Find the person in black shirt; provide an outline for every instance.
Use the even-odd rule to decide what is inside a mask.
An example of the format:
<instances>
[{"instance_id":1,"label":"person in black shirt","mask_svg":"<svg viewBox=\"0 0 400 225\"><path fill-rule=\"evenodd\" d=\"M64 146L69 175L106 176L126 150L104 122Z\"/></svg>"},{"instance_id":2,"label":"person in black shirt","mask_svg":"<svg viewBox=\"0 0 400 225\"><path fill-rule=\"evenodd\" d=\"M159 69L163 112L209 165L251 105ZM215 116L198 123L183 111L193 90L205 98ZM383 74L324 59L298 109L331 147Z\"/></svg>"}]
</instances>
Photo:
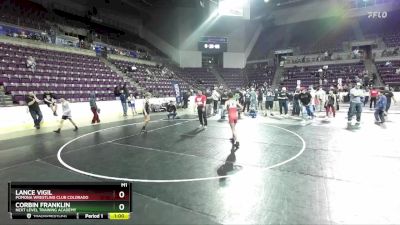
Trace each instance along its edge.
<instances>
[{"instance_id":1,"label":"person in black shirt","mask_svg":"<svg viewBox=\"0 0 400 225\"><path fill-rule=\"evenodd\" d=\"M244 113L247 106L247 113L249 110L251 100L251 96L249 90L247 89L245 94L244 95L244 104L243 111Z\"/></svg>"},{"instance_id":2,"label":"person in black shirt","mask_svg":"<svg viewBox=\"0 0 400 225\"><path fill-rule=\"evenodd\" d=\"M146 93L145 95L145 99L143 107L144 121L143 128L142 126L141 133L147 133L146 127L150 120L150 105L149 101L151 97L151 95L150 93Z\"/></svg>"},{"instance_id":3,"label":"person in black shirt","mask_svg":"<svg viewBox=\"0 0 400 225\"><path fill-rule=\"evenodd\" d=\"M224 90L224 91L221 95L221 119L224 119L225 117L226 110L225 105L225 103L228 99L228 94L226 90Z\"/></svg>"},{"instance_id":4,"label":"person in black shirt","mask_svg":"<svg viewBox=\"0 0 400 225\"><path fill-rule=\"evenodd\" d=\"M292 115L295 116L299 116L300 114L300 107L299 98L300 92L299 88L296 88L296 90L293 95L293 108Z\"/></svg>"},{"instance_id":5,"label":"person in black shirt","mask_svg":"<svg viewBox=\"0 0 400 225\"><path fill-rule=\"evenodd\" d=\"M182 108L186 109L187 108L188 108L189 95L188 91L185 91L183 94L183 104Z\"/></svg>"},{"instance_id":6,"label":"person in black shirt","mask_svg":"<svg viewBox=\"0 0 400 225\"><path fill-rule=\"evenodd\" d=\"M307 113L308 118L312 118L313 117L313 113L311 109L311 101L312 97L310 93L304 88L302 88L301 93L299 95L299 100L302 106L302 112L306 111Z\"/></svg>"},{"instance_id":7,"label":"person in black shirt","mask_svg":"<svg viewBox=\"0 0 400 225\"><path fill-rule=\"evenodd\" d=\"M50 92L44 92L43 97L43 102L53 111L53 115L56 116L57 116L57 105L55 96Z\"/></svg>"},{"instance_id":8,"label":"person in black shirt","mask_svg":"<svg viewBox=\"0 0 400 225\"><path fill-rule=\"evenodd\" d=\"M390 109L392 98L394 102L396 102L394 98L394 97L393 93L389 90L389 87L385 87L384 92L383 90L383 95L385 95L387 99L387 102L385 111L385 115L387 115L389 109Z\"/></svg>"},{"instance_id":9,"label":"person in black shirt","mask_svg":"<svg viewBox=\"0 0 400 225\"><path fill-rule=\"evenodd\" d=\"M173 103L173 101L169 101L171 102L167 105L167 109L168 115L167 114L168 120L169 120L172 115L173 120L174 120L177 114L176 111L176 107Z\"/></svg>"},{"instance_id":10,"label":"person in black shirt","mask_svg":"<svg viewBox=\"0 0 400 225\"><path fill-rule=\"evenodd\" d=\"M29 92L27 96L26 97L26 102L28 106L29 110L30 113L34 121L34 126L36 129L40 129L40 123L42 120L43 116L38 103L41 101L32 93L34 92Z\"/></svg>"},{"instance_id":11,"label":"person in black shirt","mask_svg":"<svg viewBox=\"0 0 400 225\"><path fill-rule=\"evenodd\" d=\"M260 88L258 91L257 95L258 107L259 110L263 110L263 89Z\"/></svg>"},{"instance_id":12,"label":"person in black shirt","mask_svg":"<svg viewBox=\"0 0 400 225\"><path fill-rule=\"evenodd\" d=\"M286 116L288 112L288 92L287 94L286 89L287 88L283 87L282 88L278 95L279 104L280 112L281 116L282 115L283 111Z\"/></svg>"}]
</instances>

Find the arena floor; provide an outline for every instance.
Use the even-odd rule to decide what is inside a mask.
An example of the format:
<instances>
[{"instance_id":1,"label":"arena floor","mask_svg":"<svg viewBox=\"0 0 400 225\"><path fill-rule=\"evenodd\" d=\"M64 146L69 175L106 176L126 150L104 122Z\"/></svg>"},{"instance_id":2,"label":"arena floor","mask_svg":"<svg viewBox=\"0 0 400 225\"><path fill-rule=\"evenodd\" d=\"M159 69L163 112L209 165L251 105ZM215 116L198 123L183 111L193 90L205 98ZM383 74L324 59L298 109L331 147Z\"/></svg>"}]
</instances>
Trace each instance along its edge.
<instances>
[{"instance_id":1,"label":"arena floor","mask_svg":"<svg viewBox=\"0 0 400 225\"><path fill-rule=\"evenodd\" d=\"M346 129L345 108L335 118L327 120L319 118L307 123L290 118L242 118L237 127L241 145L234 155L231 154L230 131L227 121L210 118L208 130L198 129L199 124L194 115L182 116L180 120L166 121L164 114L154 114L147 134L139 135L142 119L129 120L80 128L77 134L70 129L63 130L61 134L45 133L0 141L0 177L1 187L0 224L287 224L400 224L400 200L398 191L400 187L400 139L398 135L400 118L396 109L390 115L385 126L375 125L372 111L364 110L361 127L357 129ZM128 221L30 221L10 220L7 211L7 181L102 181L108 177L130 179L133 183L133 210L132 219ZM234 161L233 169L224 177L218 177L217 168Z\"/></svg>"}]
</instances>

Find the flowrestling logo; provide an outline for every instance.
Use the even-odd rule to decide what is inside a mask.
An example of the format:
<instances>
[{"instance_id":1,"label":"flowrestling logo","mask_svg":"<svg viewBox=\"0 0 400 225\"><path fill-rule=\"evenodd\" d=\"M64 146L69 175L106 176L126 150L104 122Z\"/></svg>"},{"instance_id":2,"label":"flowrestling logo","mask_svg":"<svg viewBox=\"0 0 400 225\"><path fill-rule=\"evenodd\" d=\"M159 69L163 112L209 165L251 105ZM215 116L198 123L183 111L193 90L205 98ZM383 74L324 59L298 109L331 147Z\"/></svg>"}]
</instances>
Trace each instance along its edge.
<instances>
[{"instance_id":1,"label":"flowrestling logo","mask_svg":"<svg viewBox=\"0 0 400 225\"><path fill-rule=\"evenodd\" d=\"M387 18L388 14L387 11L375 11L371 12L368 12L368 18L377 19L383 19Z\"/></svg>"}]
</instances>

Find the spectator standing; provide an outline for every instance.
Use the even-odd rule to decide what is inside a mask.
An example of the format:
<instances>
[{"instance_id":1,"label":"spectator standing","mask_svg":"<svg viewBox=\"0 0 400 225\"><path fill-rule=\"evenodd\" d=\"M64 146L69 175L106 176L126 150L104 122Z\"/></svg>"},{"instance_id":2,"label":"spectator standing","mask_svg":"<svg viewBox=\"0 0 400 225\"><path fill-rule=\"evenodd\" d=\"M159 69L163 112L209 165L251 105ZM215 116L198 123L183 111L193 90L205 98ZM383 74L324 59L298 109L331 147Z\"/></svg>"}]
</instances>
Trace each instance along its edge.
<instances>
[{"instance_id":1,"label":"spectator standing","mask_svg":"<svg viewBox=\"0 0 400 225\"><path fill-rule=\"evenodd\" d=\"M302 108L301 111L304 119L305 117L304 111L305 112L307 113L307 117L308 119L312 119L314 116L313 114L311 102L312 98L311 94L304 88L303 89L302 87L301 92L299 95L299 100L301 104Z\"/></svg>"},{"instance_id":2,"label":"spectator standing","mask_svg":"<svg viewBox=\"0 0 400 225\"><path fill-rule=\"evenodd\" d=\"M275 89L274 94L274 98L273 109L274 111L278 111L279 109L279 100L278 98L279 94L279 90L277 89Z\"/></svg>"},{"instance_id":3,"label":"spectator standing","mask_svg":"<svg viewBox=\"0 0 400 225\"><path fill-rule=\"evenodd\" d=\"M228 99L228 95L227 91L224 90L222 94L221 95L221 115L220 119L225 119L225 114L227 109L225 107L225 103Z\"/></svg>"},{"instance_id":4,"label":"spectator standing","mask_svg":"<svg viewBox=\"0 0 400 225\"><path fill-rule=\"evenodd\" d=\"M316 94L318 101L318 106L317 104L319 112L322 112L325 106L326 96L326 94L325 89L324 91L322 87L320 87L318 91L317 90Z\"/></svg>"},{"instance_id":5,"label":"spectator standing","mask_svg":"<svg viewBox=\"0 0 400 225\"><path fill-rule=\"evenodd\" d=\"M217 114L218 104L219 100L221 96L219 92L218 93L218 88L216 87L214 87L214 89L212 93L213 105L213 115L216 115Z\"/></svg>"},{"instance_id":6,"label":"spectator standing","mask_svg":"<svg viewBox=\"0 0 400 225\"><path fill-rule=\"evenodd\" d=\"M376 103L379 92L375 87L371 87L373 88L370 91L370 109L372 109L372 103L374 108L376 107Z\"/></svg>"},{"instance_id":7,"label":"spectator standing","mask_svg":"<svg viewBox=\"0 0 400 225\"><path fill-rule=\"evenodd\" d=\"M364 93L364 99L363 103L364 107L365 107L369 100L369 98L370 92L368 88L365 88Z\"/></svg>"},{"instance_id":8,"label":"spectator standing","mask_svg":"<svg viewBox=\"0 0 400 225\"><path fill-rule=\"evenodd\" d=\"M266 113L265 115L268 115L268 112L270 116L273 116L272 109L273 111L273 106L275 97L275 93L273 91L271 87L269 87L266 91L265 95L266 97L266 101L265 105Z\"/></svg>"},{"instance_id":9,"label":"spectator standing","mask_svg":"<svg viewBox=\"0 0 400 225\"><path fill-rule=\"evenodd\" d=\"M289 97L285 87L282 87L281 91L280 91L278 96L279 104L280 115L281 115L284 113L286 116L288 112L288 97Z\"/></svg>"},{"instance_id":10,"label":"spectator standing","mask_svg":"<svg viewBox=\"0 0 400 225\"><path fill-rule=\"evenodd\" d=\"M186 109L187 108L188 108L189 95L188 91L185 91L183 94L183 104L182 108Z\"/></svg>"},{"instance_id":11,"label":"spectator standing","mask_svg":"<svg viewBox=\"0 0 400 225\"><path fill-rule=\"evenodd\" d=\"M246 112L249 112L249 110L251 99L251 95L249 89L247 89L244 95L244 104L243 111L244 113L246 108L247 108L247 111Z\"/></svg>"},{"instance_id":12,"label":"spectator standing","mask_svg":"<svg viewBox=\"0 0 400 225\"><path fill-rule=\"evenodd\" d=\"M89 102L92 113L93 113L93 117L91 123L94 124L97 122L98 123L100 123L99 115L97 114L101 111L100 110L97 106L96 100L96 96L94 92L92 92L91 94L90 92Z\"/></svg>"},{"instance_id":13,"label":"spectator standing","mask_svg":"<svg viewBox=\"0 0 400 225\"><path fill-rule=\"evenodd\" d=\"M197 95L195 98L195 105L197 106L198 116L200 124L199 128L200 127L205 128L206 130L207 126L207 122L206 109L206 96L204 95L203 94L201 90L199 90Z\"/></svg>"},{"instance_id":14,"label":"spectator standing","mask_svg":"<svg viewBox=\"0 0 400 225\"><path fill-rule=\"evenodd\" d=\"M259 110L263 110L263 100L264 96L263 93L263 89L260 88L257 93L257 97L258 107Z\"/></svg>"},{"instance_id":15,"label":"spectator standing","mask_svg":"<svg viewBox=\"0 0 400 225\"><path fill-rule=\"evenodd\" d=\"M120 90L120 94L119 97L122 105L123 111L123 116L127 116L127 96L125 92L123 91L125 90Z\"/></svg>"},{"instance_id":16,"label":"spectator standing","mask_svg":"<svg viewBox=\"0 0 400 225\"><path fill-rule=\"evenodd\" d=\"M326 114L327 118L329 116L329 112L332 112L333 116L334 118L336 113L335 107L336 109L336 105L337 99L336 101L336 96L333 92L333 90L330 90L328 96L327 95L326 108Z\"/></svg>"},{"instance_id":17,"label":"spectator standing","mask_svg":"<svg viewBox=\"0 0 400 225\"><path fill-rule=\"evenodd\" d=\"M255 109L253 110L257 110L257 94L254 87L252 89L251 87L250 96L250 108Z\"/></svg>"},{"instance_id":18,"label":"spectator standing","mask_svg":"<svg viewBox=\"0 0 400 225\"><path fill-rule=\"evenodd\" d=\"M34 126L36 129L40 129L40 124L42 120L43 116L38 103L40 102L40 101L33 92L29 92L26 98L26 102L28 106L29 111L34 122Z\"/></svg>"},{"instance_id":19,"label":"spectator standing","mask_svg":"<svg viewBox=\"0 0 400 225\"><path fill-rule=\"evenodd\" d=\"M300 89L298 88L297 87L293 95L293 106L292 115L295 116L299 116L300 114L300 103L299 101Z\"/></svg>"}]
</instances>

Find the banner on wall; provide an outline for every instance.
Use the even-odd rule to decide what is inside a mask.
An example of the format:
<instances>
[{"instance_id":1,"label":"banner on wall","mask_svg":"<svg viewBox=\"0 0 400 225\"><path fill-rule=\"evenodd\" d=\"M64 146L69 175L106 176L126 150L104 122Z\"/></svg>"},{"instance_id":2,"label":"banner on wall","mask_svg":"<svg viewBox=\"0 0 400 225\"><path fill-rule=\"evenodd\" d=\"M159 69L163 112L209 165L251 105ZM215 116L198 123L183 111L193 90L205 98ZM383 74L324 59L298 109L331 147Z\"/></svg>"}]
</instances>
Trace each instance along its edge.
<instances>
[{"instance_id":1,"label":"banner on wall","mask_svg":"<svg viewBox=\"0 0 400 225\"><path fill-rule=\"evenodd\" d=\"M301 80L297 80L297 88L300 88L301 84Z\"/></svg>"},{"instance_id":2,"label":"banner on wall","mask_svg":"<svg viewBox=\"0 0 400 225\"><path fill-rule=\"evenodd\" d=\"M79 42L79 39L74 37L64 36L56 36L55 41L56 45L59 45L73 47L77 47Z\"/></svg>"},{"instance_id":3,"label":"banner on wall","mask_svg":"<svg viewBox=\"0 0 400 225\"><path fill-rule=\"evenodd\" d=\"M179 85L177 82L172 82L173 88L175 93L176 101L177 104L180 104L182 100L182 98Z\"/></svg>"}]
</instances>

